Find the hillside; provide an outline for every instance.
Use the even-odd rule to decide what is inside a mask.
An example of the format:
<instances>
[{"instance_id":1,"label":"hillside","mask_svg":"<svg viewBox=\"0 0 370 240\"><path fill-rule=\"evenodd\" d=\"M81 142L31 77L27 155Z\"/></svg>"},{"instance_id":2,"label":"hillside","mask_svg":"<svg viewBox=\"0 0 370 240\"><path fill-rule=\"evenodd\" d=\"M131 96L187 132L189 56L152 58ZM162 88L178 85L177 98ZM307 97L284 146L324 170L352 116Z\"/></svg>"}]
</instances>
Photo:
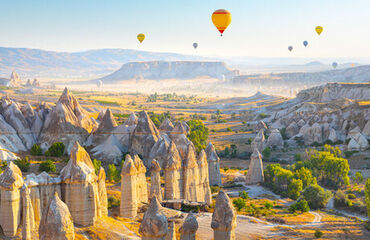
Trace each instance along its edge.
<instances>
[{"instance_id":1,"label":"hillside","mask_svg":"<svg viewBox=\"0 0 370 240\"><path fill-rule=\"evenodd\" d=\"M227 67L225 63L221 62L210 62L188 61L150 61L148 62L134 62L125 64L117 71L105 77L100 79L104 82L111 82L123 80L136 79L191 79L199 77L221 78L231 76L233 75L233 71Z\"/></svg>"},{"instance_id":2,"label":"hillside","mask_svg":"<svg viewBox=\"0 0 370 240\"><path fill-rule=\"evenodd\" d=\"M0 47L0 77L7 77L15 69L22 77L91 77L99 75L103 76L112 72L120 68L124 63L138 61L152 61L157 60L170 61L203 60L202 57L172 53L151 52L126 49L103 49L78 52L64 52L48 51L36 49L20 48L10 48Z\"/></svg>"}]
</instances>

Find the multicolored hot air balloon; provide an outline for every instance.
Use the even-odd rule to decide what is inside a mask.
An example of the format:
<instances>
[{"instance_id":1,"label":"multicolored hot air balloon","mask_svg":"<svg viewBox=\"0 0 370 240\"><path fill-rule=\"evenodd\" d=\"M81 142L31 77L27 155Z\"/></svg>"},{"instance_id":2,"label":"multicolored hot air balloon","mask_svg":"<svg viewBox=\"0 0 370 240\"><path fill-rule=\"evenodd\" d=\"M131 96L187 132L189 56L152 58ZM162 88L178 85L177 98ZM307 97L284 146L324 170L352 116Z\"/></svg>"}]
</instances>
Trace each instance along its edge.
<instances>
[{"instance_id":1,"label":"multicolored hot air balloon","mask_svg":"<svg viewBox=\"0 0 370 240\"><path fill-rule=\"evenodd\" d=\"M193 44L194 49L195 49L199 46L198 45L195 41Z\"/></svg>"},{"instance_id":2,"label":"multicolored hot air balloon","mask_svg":"<svg viewBox=\"0 0 370 240\"><path fill-rule=\"evenodd\" d=\"M289 46L288 49L290 52L293 50L293 46Z\"/></svg>"},{"instance_id":3,"label":"multicolored hot air balloon","mask_svg":"<svg viewBox=\"0 0 370 240\"><path fill-rule=\"evenodd\" d=\"M137 35L137 39L138 39L141 44L145 38L145 35L142 33L141 33Z\"/></svg>"},{"instance_id":4,"label":"multicolored hot air balloon","mask_svg":"<svg viewBox=\"0 0 370 240\"><path fill-rule=\"evenodd\" d=\"M315 29L315 30L319 36L323 31L323 27L321 26L317 26Z\"/></svg>"},{"instance_id":5,"label":"multicolored hot air balloon","mask_svg":"<svg viewBox=\"0 0 370 240\"><path fill-rule=\"evenodd\" d=\"M306 48L308 45L308 41L303 41L303 44Z\"/></svg>"},{"instance_id":6,"label":"multicolored hot air balloon","mask_svg":"<svg viewBox=\"0 0 370 240\"><path fill-rule=\"evenodd\" d=\"M223 9L219 9L215 11L214 11L212 15L212 21L215 26L221 34L222 37L223 32L224 32L231 22L232 19L231 14L229 11Z\"/></svg>"},{"instance_id":7,"label":"multicolored hot air balloon","mask_svg":"<svg viewBox=\"0 0 370 240\"><path fill-rule=\"evenodd\" d=\"M333 62L332 65L333 68L336 69L338 65L338 63L337 62Z\"/></svg>"}]
</instances>

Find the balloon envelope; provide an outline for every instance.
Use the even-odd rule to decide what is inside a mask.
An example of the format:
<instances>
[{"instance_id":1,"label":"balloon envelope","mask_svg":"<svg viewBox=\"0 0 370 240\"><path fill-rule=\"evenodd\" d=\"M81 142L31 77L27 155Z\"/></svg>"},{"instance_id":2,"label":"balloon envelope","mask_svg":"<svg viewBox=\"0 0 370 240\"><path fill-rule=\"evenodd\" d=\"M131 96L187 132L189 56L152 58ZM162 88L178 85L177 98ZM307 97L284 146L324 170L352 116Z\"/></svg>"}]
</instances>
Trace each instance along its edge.
<instances>
[{"instance_id":1,"label":"balloon envelope","mask_svg":"<svg viewBox=\"0 0 370 240\"><path fill-rule=\"evenodd\" d=\"M96 84L98 85L96 86L100 88L102 85L103 84L101 80L98 80Z\"/></svg>"},{"instance_id":2,"label":"balloon envelope","mask_svg":"<svg viewBox=\"0 0 370 240\"><path fill-rule=\"evenodd\" d=\"M145 35L142 33L141 33L137 35L137 39L138 39L141 44L145 38Z\"/></svg>"},{"instance_id":3,"label":"balloon envelope","mask_svg":"<svg viewBox=\"0 0 370 240\"><path fill-rule=\"evenodd\" d=\"M338 64L337 62L333 62L332 65L332 66L334 69L337 68Z\"/></svg>"},{"instance_id":4,"label":"balloon envelope","mask_svg":"<svg viewBox=\"0 0 370 240\"><path fill-rule=\"evenodd\" d=\"M194 49L195 49L199 46L198 45L195 41L193 44Z\"/></svg>"},{"instance_id":5,"label":"balloon envelope","mask_svg":"<svg viewBox=\"0 0 370 240\"><path fill-rule=\"evenodd\" d=\"M323 27L321 26L317 26L315 29L315 30L319 36L323 31Z\"/></svg>"},{"instance_id":6,"label":"balloon envelope","mask_svg":"<svg viewBox=\"0 0 370 240\"><path fill-rule=\"evenodd\" d=\"M308 42L307 41L303 41L303 44L306 48L308 44Z\"/></svg>"},{"instance_id":7,"label":"balloon envelope","mask_svg":"<svg viewBox=\"0 0 370 240\"><path fill-rule=\"evenodd\" d=\"M292 51L293 49L292 45L291 47L290 45L288 48L289 51Z\"/></svg>"},{"instance_id":8,"label":"balloon envelope","mask_svg":"<svg viewBox=\"0 0 370 240\"><path fill-rule=\"evenodd\" d=\"M231 14L229 11L223 9L219 9L215 11L214 11L212 15L212 21L215 26L221 34L222 37L223 32L224 32L231 22L232 19Z\"/></svg>"}]
</instances>

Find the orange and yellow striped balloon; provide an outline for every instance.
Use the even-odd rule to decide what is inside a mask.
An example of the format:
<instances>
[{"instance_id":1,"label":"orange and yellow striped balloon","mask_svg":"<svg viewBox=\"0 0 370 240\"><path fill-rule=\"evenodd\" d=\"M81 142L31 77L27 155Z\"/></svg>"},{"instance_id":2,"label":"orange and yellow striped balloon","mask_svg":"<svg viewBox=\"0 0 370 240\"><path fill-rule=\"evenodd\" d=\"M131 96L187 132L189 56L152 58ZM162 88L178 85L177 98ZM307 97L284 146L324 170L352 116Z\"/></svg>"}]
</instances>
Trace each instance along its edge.
<instances>
[{"instance_id":1,"label":"orange and yellow striped balloon","mask_svg":"<svg viewBox=\"0 0 370 240\"><path fill-rule=\"evenodd\" d=\"M229 11L223 9L219 9L215 11L214 11L212 15L212 21L215 26L221 34L222 37L223 32L224 32L231 22L232 19L231 14Z\"/></svg>"},{"instance_id":2,"label":"orange and yellow striped balloon","mask_svg":"<svg viewBox=\"0 0 370 240\"><path fill-rule=\"evenodd\" d=\"M315 29L318 35L320 35L323 31L323 27L321 26L317 26Z\"/></svg>"},{"instance_id":3,"label":"orange and yellow striped balloon","mask_svg":"<svg viewBox=\"0 0 370 240\"><path fill-rule=\"evenodd\" d=\"M142 33L141 33L137 35L137 39L138 39L141 44L145 38L145 35Z\"/></svg>"}]
</instances>

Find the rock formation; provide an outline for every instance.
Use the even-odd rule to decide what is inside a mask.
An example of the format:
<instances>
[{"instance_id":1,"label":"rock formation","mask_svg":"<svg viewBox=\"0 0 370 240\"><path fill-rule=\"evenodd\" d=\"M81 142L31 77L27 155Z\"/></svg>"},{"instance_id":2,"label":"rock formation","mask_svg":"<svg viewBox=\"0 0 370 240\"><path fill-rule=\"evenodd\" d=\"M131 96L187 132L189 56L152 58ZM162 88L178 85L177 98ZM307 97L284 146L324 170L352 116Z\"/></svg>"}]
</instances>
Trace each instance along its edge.
<instances>
[{"instance_id":1,"label":"rock formation","mask_svg":"<svg viewBox=\"0 0 370 240\"><path fill-rule=\"evenodd\" d=\"M176 146L172 141L169 148L169 152L165 167L164 168L165 190L164 198L168 200L175 199L181 199L181 198L183 194L181 193L182 189L182 185L183 181L182 180L181 163L181 159L176 147Z\"/></svg>"},{"instance_id":2,"label":"rock formation","mask_svg":"<svg viewBox=\"0 0 370 240\"><path fill-rule=\"evenodd\" d=\"M265 146L265 140L264 131L262 128L258 133L254 139L251 144L251 148L254 149L256 148L260 151L264 151L263 150Z\"/></svg>"},{"instance_id":3,"label":"rock formation","mask_svg":"<svg viewBox=\"0 0 370 240\"><path fill-rule=\"evenodd\" d=\"M138 155L134 155L133 161L137 170L137 189L136 187L137 193L137 199L138 203L148 203L148 191L146 179L146 170L147 170L143 163L143 162Z\"/></svg>"},{"instance_id":4,"label":"rock formation","mask_svg":"<svg viewBox=\"0 0 370 240\"><path fill-rule=\"evenodd\" d=\"M211 205L212 201L212 196L210 188L209 179L209 171L206 153L203 149L199 154L197 162L199 171L199 184L198 188L199 190L199 194L197 194L198 202L206 202L206 204Z\"/></svg>"},{"instance_id":5,"label":"rock formation","mask_svg":"<svg viewBox=\"0 0 370 240\"><path fill-rule=\"evenodd\" d=\"M141 111L139 116L138 123L134 131L133 132L131 139L130 152L137 154L139 154L145 158L149 156L150 151L153 146L158 140L160 136L159 132L154 124L148 115L145 111Z\"/></svg>"},{"instance_id":6,"label":"rock formation","mask_svg":"<svg viewBox=\"0 0 370 240\"><path fill-rule=\"evenodd\" d=\"M1 226L5 236L11 237L14 236L17 232L18 227L21 221L21 213L22 209L21 196L21 190L20 190L24 183L21 170L11 161L4 171L0 176L0 195L1 199L0 203L0 226Z\"/></svg>"},{"instance_id":7,"label":"rock formation","mask_svg":"<svg viewBox=\"0 0 370 240\"><path fill-rule=\"evenodd\" d=\"M252 155L251 154L251 159L246 177L246 184L253 184L262 183L264 180L264 175L263 168L262 157L260 153L257 148L255 148Z\"/></svg>"},{"instance_id":8,"label":"rock formation","mask_svg":"<svg viewBox=\"0 0 370 240\"><path fill-rule=\"evenodd\" d=\"M166 216L165 216L160 213L160 209L162 208L156 197L153 197L150 202L148 209L144 215L144 216L139 229L139 233L142 235L142 239L145 240L165 240L165 238L168 232L168 224Z\"/></svg>"},{"instance_id":9,"label":"rock formation","mask_svg":"<svg viewBox=\"0 0 370 240\"><path fill-rule=\"evenodd\" d=\"M279 149L284 147L284 142L279 130L277 129L273 129L270 134L267 140L267 145L270 147L275 147Z\"/></svg>"},{"instance_id":10,"label":"rock formation","mask_svg":"<svg viewBox=\"0 0 370 240\"><path fill-rule=\"evenodd\" d=\"M129 117L124 123L126 125L130 127L131 126L136 126L138 122L138 119L136 115L134 115L136 114L132 112Z\"/></svg>"},{"instance_id":11,"label":"rock formation","mask_svg":"<svg viewBox=\"0 0 370 240\"><path fill-rule=\"evenodd\" d=\"M174 221L170 221L168 224L169 226L169 230L165 238L165 240L176 240L176 230L175 223Z\"/></svg>"},{"instance_id":12,"label":"rock formation","mask_svg":"<svg viewBox=\"0 0 370 240\"><path fill-rule=\"evenodd\" d=\"M258 133L260 130L267 131L268 129L268 128L264 121L260 120L256 125L255 129Z\"/></svg>"},{"instance_id":13,"label":"rock formation","mask_svg":"<svg viewBox=\"0 0 370 240\"><path fill-rule=\"evenodd\" d=\"M196 240L196 233L198 229L198 223L195 217L192 213L189 213L183 223L179 230L180 232L180 240Z\"/></svg>"},{"instance_id":14,"label":"rock formation","mask_svg":"<svg viewBox=\"0 0 370 240\"><path fill-rule=\"evenodd\" d=\"M161 124L159 127L159 131L165 133L169 134L174 128L174 126L171 121L167 118L165 118L165 119Z\"/></svg>"},{"instance_id":15,"label":"rock formation","mask_svg":"<svg viewBox=\"0 0 370 240\"><path fill-rule=\"evenodd\" d=\"M189 146L188 149L186 157L184 161L183 170L183 176L184 186L183 184L184 199L186 199L190 201L197 202L201 197L205 198L203 197L205 196L199 196L200 193L199 188L199 183L200 179L198 166L195 154L195 152L191 146Z\"/></svg>"},{"instance_id":16,"label":"rock formation","mask_svg":"<svg viewBox=\"0 0 370 240\"><path fill-rule=\"evenodd\" d=\"M78 142L84 143L87 138L89 133L96 127L96 123L94 119L90 117L88 113L81 106L78 102L76 98L70 94L66 87L63 93L56 104L56 105L47 116L45 120L43 129L40 136L41 147L45 150L50 147L53 143L58 142L63 142L66 147L66 151L69 153L75 141L80 141Z\"/></svg>"},{"instance_id":17,"label":"rock formation","mask_svg":"<svg viewBox=\"0 0 370 240\"><path fill-rule=\"evenodd\" d=\"M132 218L137 215L137 209L138 205L137 200L137 170L131 156L127 154L125 160L124 164L121 171L121 191L120 214L121 217Z\"/></svg>"},{"instance_id":18,"label":"rock formation","mask_svg":"<svg viewBox=\"0 0 370 240\"><path fill-rule=\"evenodd\" d=\"M41 220L39 230L39 236L40 240L47 240L51 239L60 240L71 240L75 239L74 227L72 217L68 208L66 204L62 201L60 199L56 192L50 200L48 205L44 211Z\"/></svg>"},{"instance_id":19,"label":"rock formation","mask_svg":"<svg viewBox=\"0 0 370 240\"><path fill-rule=\"evenodd\" d=\"M98 216L107 216L108 214L108 201L107 196L105 180L106 182L106 175L103 167L100 167L98 174L98 190L99 202L100 204L98 209L101 210L98 212Z\"/></svg>"},{"instance_id":20,"label":"rock formation","mask_svg":"<svg viewBox=\"0 0 370 240\"><path fill-rule=\"evenodd\" d=\"M22 239L25 240L30 240L35 238L36 234L36 227L33 209L31 200L30 195L30 189L28 189L27 185L24 184L21 191L22 195Z\"/></svg>"},{"instance_id":21,"label":"rock formation","mask_svg":"<svg viewBox=\"0 0 370 240\"><path fill-rule=\"evenodd\" d=\"M18 87L22 85L22 83L20 78L16 71L14 71L16 70L12 71L10 78L9 85L11 87Z\"/></svg>"},{"instance_id":22,"label":"rock formation","mask_svg":"<svg viewBox=\"0 0 370 240\"><path fill-rule=\"evenodd\" d=\"M80 146L78 142L76 142L71 150L70 159L67 165L61 170L60 176L62 183L62 194L63 200L67 205L73 218L74 223L84 226L94 225L94 224L97 219L100 207L98 183L98 177L96 176L94 167L88 154L85 149Z\"/></svg>"},{"instance_id":23,"label":"rock formation","mask_svg":"<svg viewBox=\"0 0 370 240\"><path fill-rule=\"evenodd\" d=\"M170 133L170 137L173 142L175 143L180 155L182 159L185 159L187 154L188 146L190 145L194 148L193 144L187 137L187 124L186 126L184 122L178 121L180 122L177 122L174 128Z\"/></svg>"},{"instance_id":24,"label":"rock formation","mask_svg":"<svg viewBox=\"0 0 370 240\"><path fill-rule=\"evenodd\" d=\"M220 160L214 147L212 143L209 143L206 148L207 160L208 160L209 176L209 182L211 186L217 185L220 186L222 185L221 179L220 168Z\"/></svg>"},{"instance_id":25,"label":"rock formation","mask_svg":"<svg viewBox=\"0 0 370 240\"><path fill-rule=\"evenodd\" d=\"M349 142L347 147L349 151L362 151L367 149L368 147L369 149L369 145L368 141L360 132L356 131L357 132L352 132L351 139Z\"/></svg>"},{"instance_id":26,"label":"rock formation","mask_svg":"<svg viewBox=\"0 0 370 240\"><path fill-rule=\"evenodd\" d=\"M216 202L214 211L212 217L211 227L214 231L214 240L234 240L235 238L236 218L236 214L234 210L231 202L229 198L225 192L222 189L218 194L216 198Z\"/></svg>"},{"instance_id":27,"label":"rock formation","mask_svg":"<svg viewBox=\"0 0 370 240\"><path fill-rule=\"evenodd\" d=\"M97 145L106 139L111 135L111 133L117 125L117 124L110 109L108 108L105 113L101 120L101 121L97 129L94 133L94 137L93 139L94 145Z\"/></svg>"},{"instance_id":28,"label":"rock formation","mask_svg":"<svg viewBox=\"0 0 370 240\"><path fill-rule=\"evenodd\" d=\"M160 173L161 169L159 164L154 158L152 161L150 170L151 174L151 182L150 195L150 199L155 196L156 196L159 202L163 201L162 200L162 193L161 188Z\"/></svg>"}]
</instances>

